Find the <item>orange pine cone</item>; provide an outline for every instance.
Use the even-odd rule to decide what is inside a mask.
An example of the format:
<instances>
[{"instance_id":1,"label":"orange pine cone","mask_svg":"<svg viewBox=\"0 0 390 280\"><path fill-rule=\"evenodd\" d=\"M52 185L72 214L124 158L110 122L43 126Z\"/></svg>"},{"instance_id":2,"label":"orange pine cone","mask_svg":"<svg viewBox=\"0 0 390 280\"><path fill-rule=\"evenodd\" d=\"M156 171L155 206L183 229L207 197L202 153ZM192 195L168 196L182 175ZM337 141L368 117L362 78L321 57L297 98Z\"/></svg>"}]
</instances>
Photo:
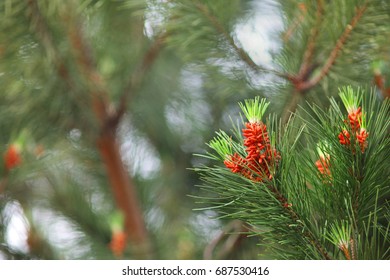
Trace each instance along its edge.
<instances>
[{"instance_id":1,"label":"orange pine cone","mask_svg":"<svg viewBox=\"0 0 390 280\"><path fill-rule=\"evenodd\" d=\"M349 145L350 143L350 134L347 130L343 130L338 136L340 144L345 145Z\"/></svg>"},{"instance_id":2,"label":"orange pine cone","mask_svg":"<svg viewBox=\"0 0 390 280\"><path fill-rule=\"evenodd\" d=\"M22 163L22 159L19 150L15 144L10 144L7 150L4 155L4 160L5 166L7 170L10 170L18 166Z\"/></svg>"},{"instance_id":3,"label":"orange pine cone","mask_svg":"<svg viewBox=\"0 0 390 280\"><path fill-rule=\"evenodd\" d=\"M253 181L260 182L266 179L272 180L273 177L270 169L275 166L280 158L280 155L276 149L271 146L266 125L260 121L261 122L247 122L244 129L242 131L244 138L244 145L246 148L247 156L244 158L238 154L228 155L224 161L225 166L230 169L234 173L239 173L243 176Z\"/></svg>"},{"instance_id":4,"label":"orange pine cone","mask_svg":"<svg viewBox=\"0 0 390 280\"><path fill-rule=\"evenodd\" d=\"M368 145L368 142L366 141L368 137L369 133L363 128L361 128L359 133L356 133L356 136L360 146L362 152L363 154L365 149Z\"/></svg>"},{"instance_id":5,"label":"orange pine cone","mask_svg":"<svg viewBox=\"0 0 390 280\"><path fill-rule=\"evenodd\" d=\"M113 232L111 241L109 245L109 247L113 253L116 257L121 257L126 247L126 234L122 231L116 231L114 232Z\"/></svg>"},{"instance_id":6,"label":"orange pine cone","mask_svg":"<svg viewBox=\"0 0 390 280\"><path fill-rule=\"evenodd\" d=\"M317 168L321 174L329 175L329 176L331 175L329 167L330 167L330 161L329 163L330 157L328 156L325 158L324 156L320 156L320 159L315 162L315 164Z\"/></svg>"},{"instance_id":7,"label":"orange pine cone","mask_svg":"<svg viewBox=\"0 0 390 280\"><path fill-rule=\"evenodd\" d=\"M272 175L270 169L276 164L278 159L280 158L280 154L271 146L270 141L268 134L266 125L262 122L258 122L250 123L250 122L245 124L246 128L242 130L244 138L244 146L246 146L247 155L246 159L248 166L254 173L249 178L256 181L261 181L266 178L272 180ZM259 177L255 176L256 173Z\"/></svg>"},{"instance_id":8,"label":"orange pine cone","mask_svg":"<svg viewBox=\"0 0 390 280\"><path fill-rule=\"evenodd\" d=\"M358 131L359 127L360 129L360 124L362 116L361 107L358 107L355 111L351 111L348 115L349 122L352 130L354 132Z\"/></svg>"},{"instance_id":9,"label":"orange pine cone","mask_svg":"<svg viewBox=\"0 0 390 280\"><path fill-rule=\"evenodd\" d=\"M230 155L224 162L225 166L230 169L233 173L237 173L241 172L245 163L245 159L244 159L239 155L236 153L233 154L235 155Z\"/></svg>"}]
</instances>

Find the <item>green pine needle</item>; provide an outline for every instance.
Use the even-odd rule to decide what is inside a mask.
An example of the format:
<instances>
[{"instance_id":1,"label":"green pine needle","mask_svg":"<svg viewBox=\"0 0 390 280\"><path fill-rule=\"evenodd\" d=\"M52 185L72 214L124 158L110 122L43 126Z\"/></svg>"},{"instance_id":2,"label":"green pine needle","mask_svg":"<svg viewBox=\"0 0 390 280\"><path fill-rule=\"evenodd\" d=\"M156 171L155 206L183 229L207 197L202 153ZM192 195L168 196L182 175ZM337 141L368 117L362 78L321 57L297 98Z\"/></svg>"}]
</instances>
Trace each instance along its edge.
<instances>
[{"instance_id":1,"label":"green pine needle","mask_svg":"<svg viewBox=\"0 0 390 280\"><path fill-rule=\"evenodd\" d=\"M261 99L259 97L255 97L255 99L250 99L244 100L245 104L241 103L239 103L239 105L249 122L253 123L257 123L261 122L263 116L266 110L270 103L266 101L265 97Z\"/></svg>"},{"instance_id":2,"label":"green pine needle","mask_svg":"<svg viewBox=\"0 0 390 280\"><path fill-rule=\"evenodd\" d=\"M361 88L357 88L356 93L351 86L346 86L348 87L342 87L339 91L340 98L342 99L344 105L348 112L350 112L355 110L360 106L362 99L362 93L360 89Z\"/></svg>"},{"instance_id":3,"label":"green pine needle","mask_svg":"<svg viewBox=\"0 0 390 280\"><path fill-rule=\"evenodd\" d=\"M317 145L317 151L319 156L325 157L329 155L329 149L331 149L331 145L325 140L320 142Z\"/></svg>"},{"instance_id":4,"label":"green pine needle","mask_svg":"<svg viewBox=\"0 0 390 280\"><path fill-rule=\"evenodd\" d=\"M362 113L361 118L359 120L359 124L362 129L366 129L367 127L367 115L366 113Z\"/></svg>"},{"instance_id":5,"label":"green pine needle","mask_svg":"<svg viewBox=\"0 0 390 280\"><path fill-rule=\"evenodd\" d=\"M351 238L351 226L347 223L348 222L344 220L339 223L335 223L330 227L330 231L328 233L327 239L331 242L336 246L339 247L343 246L347 247L349 246L349 242Z\"/></svg>"},{"instance_id":6,"label":"green pine needle","mask_svg":"<svg viewBox=\"0 0 390 280\"><path fill-rule=\"evenodd\" d=\"M224 159L229 155L233 154L233 147L232 142L234 141L223 131L219 131L221 132L217 132L217 136L212 139L208 144L208 146L214 150L220 155L222 159Z\"/></svg>"}]
</instances>

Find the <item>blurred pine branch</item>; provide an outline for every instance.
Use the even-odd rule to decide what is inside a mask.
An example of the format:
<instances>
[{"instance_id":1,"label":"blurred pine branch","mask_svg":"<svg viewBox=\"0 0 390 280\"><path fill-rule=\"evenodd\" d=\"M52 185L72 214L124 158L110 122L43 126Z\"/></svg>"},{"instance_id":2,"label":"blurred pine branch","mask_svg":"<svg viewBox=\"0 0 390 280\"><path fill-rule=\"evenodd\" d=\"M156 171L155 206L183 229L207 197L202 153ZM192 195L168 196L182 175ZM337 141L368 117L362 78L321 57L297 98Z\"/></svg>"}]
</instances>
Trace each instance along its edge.
<instances>
[{"instance_id":1,"label":"blurred pine branch","mask_svg":"<svg viewBox=\"0 0 390 280\"><path fill-rule=\"evenodd\" d=\"M274 248L252 246L260 240L270 240L255 233L251 239L246 231L263 222L255 220L240 222L245 235L224 235L217 230L225 228L231 234L229 225L238 223L229 219L228 211L221 214L226 218L217 222L206 217L216 215L216 210L193 211L195 201L187 195L199 196L198 175L187 168L210 164L213 158L193 156L205 152L205 143L212 139L214 131L231 129L231 120L239 119L239 108L236 104L246 98L267 97L271 102L268 112L277 114L288 127L286 134L275 132L286 151L291 143L296 149L314 141L307 132L330 134L329 127L322 132L323 109L340 102L337 89L346 85L361 86L368 89L373 85L379 101L388 97L389 65L390 5L385 1L376 0L308 1L255 1L239 0L227 1L91 0L76 1L42 0L5 0L0 2L0 83L2 90L0 97L0 148L4 162L0 170L0 258L165 258L202 258L205 248L207 257L228 258L253 258L270 256L273 250L280 251L291 232L287 230L275 236L278 241ZM367 258L384 256L372 251L378 244L363 241L377 235L377 241L389 228L371 226L377 223L386 224L385 206L373 211L372 204L376 199L376 186L386 179L376 164L375 158L387 159L381 138L386 129L383 125L386 108L367 101L371 107L366 111L375 112L383 118L368 124L372 145L367 146L364 171L373 189L358 204L368 206L359 210L370 218L358 227L367 233L361 236L361 242L354 244L354 256L364 256L363 251L372 252ZM274 47L267 53L272 59L263 63L250 48L252 41L244 41L239 35L249 30L254 39L266 37L263 43L271 43ZM308 175L316 169L310 164L315 154L295 153L280 163L285 168L305 167ZM333 232L325 241L316 226L307 233L326 247L337 237L338 227L354 229L354 225L339 221L332 224ZM120 255L110 251L113 237L123 229L126 233L128 246L120 247ZM243 211L237 218L242 220L247 212L259 213L255 199L248 204L241 204ZM291 180L303 190L303 182L313 178L312 184L319 184L314 178L292 177L282 177L282 182ZM123 225L112 221L118 209L124 213ZM305 257L319 257L314 247L310 247ZM12 159L5 157L13 145L18 147ZM283 257L298 256L293 248L284 252ZM309 196L305 196L299 207L308 207ZM266 203L266 208L280 212L274 204ZM291 118L291 113L301 107L298 118ZM12 225L21 220L25 221L19 230ZM268 28L260 19L276 22ZM349 200L353 215L357 216L354 202ZM344 111L333 110L331 114L342 116ZM271 119L270 127L276 127L277 118ZM282 190L286 199L295 194ZM292 238L297 245L306 240ZM336 249L327 254L339 257ZM379 194L377 203L387 201ZM211 188L208 193L216 196L215 189ZM48 223L46 217L53 217L53 223ZM379 145L382 150L373 150L374 145ZM51 227L64 229L51 232ZM19 235L26 240L16 242ZM310 220L320 223L315 216Z\"/></svg>"}]
</instances>

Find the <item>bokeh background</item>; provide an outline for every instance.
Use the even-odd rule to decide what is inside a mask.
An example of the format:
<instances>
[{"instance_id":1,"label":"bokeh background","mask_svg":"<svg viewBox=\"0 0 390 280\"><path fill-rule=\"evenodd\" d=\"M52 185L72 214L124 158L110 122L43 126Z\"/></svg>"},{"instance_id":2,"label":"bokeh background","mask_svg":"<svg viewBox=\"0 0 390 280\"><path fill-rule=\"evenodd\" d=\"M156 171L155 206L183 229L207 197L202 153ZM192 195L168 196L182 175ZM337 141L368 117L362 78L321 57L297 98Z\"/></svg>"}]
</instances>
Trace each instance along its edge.
<instances>
[{"instance_id":1,"label":"bokeh background","mask_svg":"<svg viewBox=\"0 0 390 280\"><path fill-rule=\"evenodd\" d=\"M0 0L0 149L3 161L0 165L0 259L103 259L128 258L177 259L228 258L267 258L258 244L261 237L247 237L242 222L217 219L218 213L197 204L201 182L192 168L209 162L196 154L205 154L208 148L206 144L220 128L228 131L240 118L237 102L257 96L266 97L271 103L269 111L278 114L283 122L300 106L314 103L324 107L328 105L328 97L337 95L338 87L346 85L373 87L380 98L389 97L390 33L390 2L383 0L298 1L248 0L67 0Z\"/></svg>"}]
</instances>

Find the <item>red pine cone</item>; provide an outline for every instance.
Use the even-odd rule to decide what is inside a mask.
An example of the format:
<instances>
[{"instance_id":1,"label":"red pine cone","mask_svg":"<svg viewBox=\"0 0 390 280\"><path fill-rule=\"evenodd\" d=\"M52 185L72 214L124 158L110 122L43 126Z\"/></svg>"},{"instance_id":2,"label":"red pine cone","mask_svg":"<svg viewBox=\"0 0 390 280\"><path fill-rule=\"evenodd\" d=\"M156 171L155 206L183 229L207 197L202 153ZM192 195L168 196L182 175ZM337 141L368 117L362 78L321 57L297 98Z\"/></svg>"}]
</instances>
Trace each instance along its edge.
<instances>
[{"instance_id":1,"label":"red pine cone","mask_svg":"<svg viewBox=\"0 0 390 280\"><path fill-rule=\"evenodd\" d=\"M273 179L269 168L274 166L276 162L280 157L279 153L275 149L271 147L266 125L262 122L257 123L245 123L246 128L243 131L243 135L245 138L244 142L244 146L246 146L247 155L246 159L248 162L248 167L252 170L254 174L251 174L251 179L257 181L262 181L264 178ZM253 175L255 174L259 175L259 177Z\"/></svg>"},{"instance_id":2,"label":"red pine cone","mask_svg":"<svg viewBox=\"0 0 390 280\"><path fill-rule=\"evenodd\" d=\"M330 157L329 155L325 158L324 156L320 156L320 159L316 161L315 165L321 174L328 175L330 176L331 175L330 168Z\"/></svg>"},{"instance_id":3,"label":"red pine cone","mask_svg":"<svg viewBox=\"0 0 390 280\"><path fill-rule=\"evenodd\" d=\"M350 145L350 134L347 130L343 130L338 136L340 144L345 145Z\"/></svg>"},{"instance_id":4,"label":"red pine cone","mask_svg":"<svg viewBox=\"0 0 390 280\"><path fill-rule=\"evenodd\" d=\"M362 115L361 108L362 107L358 107L357 109L349 112L348 116L349 124L352 132L356 134L356 138L359 143L362 152L363 154L366 147L367 147L368 143L367 144L368 133L365 128L361 128ZM343 130L338 136L340 144L345 145L350 145L351 141L351 137L350 133L346 130ZM348 121L344 121L347 123Z\"/></svg>"},{"instance_id":5,"label":"red pine cone","mask_svg":"<svg viewBox=\"0 0 390 280\"><path fill-rule=\"evenodd\" d=\"M224 161L225 166L230 169L233 173L238 173L242 171L243 170L243 166L246 165L245 159L242 158L239 154L235 153L234 155L229 155L227 160Z\"/></svg>"},{"instance_id":6,"label":"red pine cone","mask_svg":"<svg viewBox=\"0 0 390 280\"><path fill-rule=\"evenodd\" d=\"M11 144L8 148L4 155L4 160L5 166L7 170L10 170L18 166L22 163L22 160L19 150L15 144Z\"/></svg>"},{"instance_id":7,"label":"red pine cone","mask_svg":"<svg viewBox=\"0 0 390 280\"><path fill-rule=\"evenodd\" d=\"M126 234L122 231L114 231L112 234L112 238L110 244L109 242L109 247L113 253L116 257L121 257L126 247Z\"/></svg>"},{"instance_id":8,"label":"red pine cone","mask_svg":"<svg viewBox=\"0 0 390 280\"><path fill-rule=\"evenodd\" d=\"M249 122L245 124L245 128L242 130L244 138L244 144L247 154L246 159L236 153L228 156L228 157L224 162L225 166L230 169L234 173L239 173L251 180L260 182L264 180L265 178L272 179L272 175L270 170L276 163L280 156L276 149L272 148L270 142L270 141L265 123Z\"/></svg>"},{"instance_id":9,"label":"red pine cone","mask_svg":"<svg viewBox=\"0 0 390 280\"><path fill-rule=\"evenodd\" d=\"M362 152L363 154L365 149L368 145L368 142L365 140L367 139L369 134L366 130L362 128L359 133L357 131L356 136L358 141Z\"/></svg>"},{"instance_id":10,"label":"red pine cone","mask_svg":"<svg viewBox=\"0 0 390 280\"><path fill-rule=\"evenodd\" d=\"M353 132L357 132L360 127L360 124L362 115L361 111L361 107L357 107L359 108L355 111L350 112L348 115L349 122L352 130Z\"/></svg>"}]
</instances>

